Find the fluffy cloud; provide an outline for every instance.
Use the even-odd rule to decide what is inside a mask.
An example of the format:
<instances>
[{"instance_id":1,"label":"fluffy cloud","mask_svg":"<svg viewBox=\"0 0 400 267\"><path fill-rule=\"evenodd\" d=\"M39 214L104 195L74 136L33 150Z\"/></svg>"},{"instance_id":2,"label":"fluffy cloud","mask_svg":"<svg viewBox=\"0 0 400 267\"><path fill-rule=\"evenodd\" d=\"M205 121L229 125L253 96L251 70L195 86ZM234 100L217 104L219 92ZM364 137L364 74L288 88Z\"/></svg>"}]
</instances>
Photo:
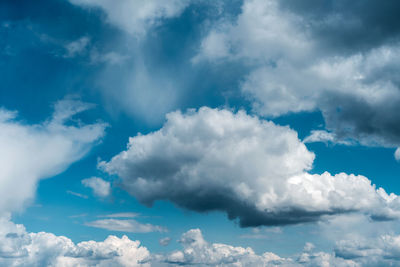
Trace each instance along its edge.
<instances>
[{"instance_id":1,"label":"fluffy cloud","mask_svg":"<svg viewBox=\"0 0 400 267\"><path fill-rule=\"evenodd\" d=\"M116 174L121 178L123 187L145 205L150 205L157 200L169 200L185 208L202 212L216 210L225 211L230 219L239 219L242 226L272 225L291 224L318 220L321 216L360 211L380 219L398 218L399 214L399 198L393 194L388 195L382 188L376 189L366 177L341 173L333 176L326 172L320 175L306 172L312 167L314 156L297 137L297 133L289 128L276 125L272 122L259 120L240 111L236 113L204 107L197 111L191 109L186 115L179 112L168 113L165 125L158 131L130 138L127 150L120 153L107 162L101 162L98 166L110 174Z\"/></svg>"},{"instance_id":2,"label":"fluffy cloud","mask_svg":"<svg viewBox=\"0 0 400 267\"><path fill-rule=\"evenodd\" d=\"M142 0L138 1L122 0L117 2L110 0L70 0L71 3L89 8L94 7L101 8L106 13L108 22L115 25L121 29L137 36L144 35L147 29L158 24L163 19L172 18L178 16L190 2L183 0L174 0L170 1L156 0Z\"/></svg>"},{"instance_id":3,"label":"fluffy cloud","mask_svg":"<svg viewBox=\"0 0 400 267\"><path fill-rule=\"evenodd\" d=\"M287 1L276 1L248 0L243 2L242 11L236 21L224 20L212 28L201 44L200 53L194 58L197 60L224 61L228 62L236 60L244 61L252 70L241 85L242 92L252 102L254 110L260 114L268 116L278 116L292 112L320 110L325 118L327 129L333 132L338 140L354 139L365 145L377 145L391 147L398 147L400 143L399 113L397 111L400 101L399 79L396 74L400 68L399 62L400 50L398 42L400 30L398 23L391 23L385 32L384 21L376 18L386 16L388 6L398 6L397 1L388 1L387 5L379 5L369 2L360 9L357 4L332 3L323 7L317 4L309 6L305 3L297 4ZM370 36L371 23L374 24L374 34L377 38L377 42L360 42L353 36ZM341 21L346 21L346 26L353 25L350 35L339 36L340 31L347 32ZM338 41L337 48L327 45L326 38L331 38ZM365 48L363 43L373 44ZM372 12L375 16L366 16ZM366 14L359 11L366 9Z\"/></svg>"},{"instance_id":4,"label":"fluffy cloud","mask_svg":"<svg viewBox=\"0 0 400 267\"><path fill-rule=\"evenodd\" d=\"M146 248L141 246L139 241L132 241L126 236L119 238L115 236L110 236L103 242L88 241L75 244L68 238L63 236L55 236L54 234L42 232L36 233L28 233L25 229L23 225L14 224L5 217L0 218L0 265L5 266L16 266L20 267L27 266L62 266L66 267L73 266L114 266L118 267L141 266L151 266L147 263L150 259L150 253Z\"/></svg>"},{"instance_id":5,"label":"fluffy cloud","mask_svg":"<svg viewBox=\"0 0 400 267\"><path fill-rule=\"evenodd\" d=\"M110 182L109 182L97 177L93 177L85 179L84 179L81 181L84 186L92 189L94 194L97 196L102 197L106 197L110 195L111 189Z\"/></svg>"},{"instance_id":6,"label":"fluffy cloud","mask_svg":"<svg viewBox=\"0 0 400 267\"><path fill-rule=\"evenodd\" d=\"M55 104L54 112L51 118L40 124L28 125L22 122L16 120L16 113L5 110L0 110L0 160L2 164L0 171L0 192L2 199L0 206L0 212L11 211L22 208L23 204L34 197L35 190L39 180L50 177L62 172L72 163L82 158L88 153L92 146L96 144L104 134L105 124L99 123L85 125L81 123L77 127L69 122L70 118L76 114L92 107L79 101L69 100L64 100Z\"/></svg>"},{"instance_id":7,"label":"fluffy cloud","mask_svg":"<svg viewBox=\"0 0 400 267\"><path fill-rule=\"evenodd\" d=\"M150 224L144 224L140 223L137 221L132 219L128 220L114 219L100 219L102 220L97 220L90 222L85 223L85 225L98 228L106 229L112 231L117 231L137 233L159 232L165 232L166 230L165 228L158 226L157 226Z\"/></svg>"},{"instance_id":8,"label":"fluffy cloud","mask_svg":"<svg viewBox=\"0 0 400 267\"><path fill-rule=\"evenodd\" d=\"M200 229L192 229L182 235L180 242L183 246L183 250L179 250L171 253L163 260L168 263L172 263L180 265L211 266L262 266L284 266L288 267L313 266L319 266L323 267L328 266L354 267L363 266L356 261L335 256L335 253L315 252L314 245L310 243L306 243L303 251L299 255L295 255L287 258L283 258L271 252L266 252L261 255L256 254L251 248L236 247L225 244L215 243L211 244L204 240ZM390 260L386 262L394 263L396 261Z\"/></svg>"}]
</instances>

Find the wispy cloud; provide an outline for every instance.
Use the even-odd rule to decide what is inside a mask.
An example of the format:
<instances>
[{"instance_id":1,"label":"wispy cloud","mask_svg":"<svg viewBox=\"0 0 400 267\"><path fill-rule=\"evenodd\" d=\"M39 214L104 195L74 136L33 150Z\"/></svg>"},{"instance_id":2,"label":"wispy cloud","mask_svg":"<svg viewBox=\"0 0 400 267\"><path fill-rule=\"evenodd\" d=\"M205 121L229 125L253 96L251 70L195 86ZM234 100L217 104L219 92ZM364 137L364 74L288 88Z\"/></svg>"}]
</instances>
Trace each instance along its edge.
<instances>
[{"instance_id":1,"label":"wispy cloud","mask_svg":"<svg viewBox=\"0 0 400 267\"><path fill-rule=\"evenodd\" d=\"M112 231L116 231L136 233L162 232L166 232L167 230L166 228L146 223L147 224L143 224L135 220L130 220L108 219L103 219L101 220L97 220L90 222L85 223L86 227L87 226L104 229Z\"/></svg>"},{"instance_id":2,"label":"wispy cloud","mask_svg":"<svg viewBox=\"0 0 400 267\"><path fill-rule=\"evenodd\" d=\"M106 218L132 218L139 217L140 215L139 213L127 212L120 212L122 213L117 213L102 215L97 216L97 217Z\"/></svg>"},{"instance_id":3,"label":"wispy cloud","mask_svg":"<svg viewBox=\"0 0 400 267\"><path fill-rule=\"evenodd\" d=\"M75 192L68 190L66 192L71 195L73 195L81 198L88 199L88 196L86 195Z\"/></svg>"}]
</instances>

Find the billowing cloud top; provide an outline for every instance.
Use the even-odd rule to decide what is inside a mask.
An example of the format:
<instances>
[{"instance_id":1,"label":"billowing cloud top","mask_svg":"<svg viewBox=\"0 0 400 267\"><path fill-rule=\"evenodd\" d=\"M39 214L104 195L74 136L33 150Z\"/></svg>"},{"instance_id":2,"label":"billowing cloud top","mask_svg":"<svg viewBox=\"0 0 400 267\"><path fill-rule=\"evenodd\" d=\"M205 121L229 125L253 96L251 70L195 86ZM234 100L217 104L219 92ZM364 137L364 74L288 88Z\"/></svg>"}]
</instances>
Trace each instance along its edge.
<instances>
[{"instance_id":1,"label":"billowing cloud top","mask_svg":"<svg viewBox=\"0 0 400 267\"><path fill-rule=\"evenodd\" d=\"M123 187L143 203L150 205L156 200L164 199L169 200L185 208L198 211L220 210L226 212L231 219L239 218L241 226L271 225L290 224L317 220L320 216L355 211L362 211L381 219L398 216L399 206L397 195L389 195L381 188L377 190L366 177L341 173L333 176L328 173L320 175L307 173L313 164L314 156L297 137L297 133L289 128L280 126L268 121L264 121L240 111L236 113L226 110L211 109L204 107L197 111L191 110L185 114L178 112L168 114L166 123L160 130L146 135L139 135L130 139L128 148L107 162L101 162L100 167L110 174L116 174L122 178Z\"/></svg>"}]
</instances>

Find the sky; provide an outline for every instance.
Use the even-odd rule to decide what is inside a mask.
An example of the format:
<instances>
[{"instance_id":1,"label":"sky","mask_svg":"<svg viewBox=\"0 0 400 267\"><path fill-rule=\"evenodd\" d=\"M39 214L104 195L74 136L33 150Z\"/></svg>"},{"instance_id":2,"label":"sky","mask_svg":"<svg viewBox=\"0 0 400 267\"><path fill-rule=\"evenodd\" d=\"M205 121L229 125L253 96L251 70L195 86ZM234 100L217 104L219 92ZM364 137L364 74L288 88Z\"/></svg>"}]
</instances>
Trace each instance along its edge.
<instances>
[{"instance_id":1,"label":"sky","mask_svg":"<svg viewBox=\"0 0 400 267\"><path fill-rule=\"evenodd\" d=\"M0 266L278 266L400 266L400 38L399 1L346 0L167 0L2 0L0 4L0 221Z\"/></svg>"}]
</instances>

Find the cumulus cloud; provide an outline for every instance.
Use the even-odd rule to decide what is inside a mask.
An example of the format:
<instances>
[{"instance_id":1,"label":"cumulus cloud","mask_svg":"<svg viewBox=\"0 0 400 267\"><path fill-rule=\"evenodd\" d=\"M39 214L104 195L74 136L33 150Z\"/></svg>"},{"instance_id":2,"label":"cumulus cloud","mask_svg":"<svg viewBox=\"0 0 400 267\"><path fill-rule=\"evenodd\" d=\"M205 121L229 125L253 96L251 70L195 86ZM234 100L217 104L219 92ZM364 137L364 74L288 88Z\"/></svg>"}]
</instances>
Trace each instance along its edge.
<instances>
[{"instance_id":1,"label":"cumulus cloud","mask_svg":"<svg viewBox=\"0 0 400 267\"><path fill-rule=\"evenodd\" d=\"M110 195L111 191L111 187L110 182L109 182L97 177L93 177L85 179L84 179L80 182L86 187L88 187L92 189L94 194L97 196L102 197L106 197Z\"/></svg>"},{"instance_id":2,"label":"cumulus cloud","mask_svg":"<svg viewBox=\"0 0 400 267\"><path fill-rule=\"evenodd\" d=\"M75 100L65 100L56 103L54 107L54 112L51 118L39 124L30 125L16 119L16 113L8 111L3 109L0 113L0 160L2 164L0 171L0 192L2 199L0 206L0 212L13 211L17 209L21 209L26 202L34 197L36 187L39 180L53 176L65 170L69 165L85 156L89 151L103 136L106 125L103 123L87 124L79 123L76 127L70 120L72 116L91 107L91 105Z\"/></svg>"},{"instance_id":3,"label":"cumulus cloud","mask_svg":"<svg viewBox=\"0 0 400 267\"><path fill-rule=\"evenodd\" d=\"M122 186L144 204L150 205L157 200L169 200L185 208L201 212L217 210L226 212L230 219L239 219L241 226L281 225L315 221L324 216L359 211L380 219L398 218L399 214L399 198L393 194L388 195L382 188L376 189L366 177L341 173L334 176L326 172L320 175L308 173L312 166L314 156L297 137L297 133L289 128L276 125L272 122L260 120L241 111L234 113L230 111L203 107L197 111L191 110L184 114L176 112L167 114L167 121L161 129L155 132L130 138L127 150L120 153L107 162L100 162L99 167L110 174L116 174L121 178Z\"/></svg>"},{"instance_id":4,"label":"cumulus cloud","mask_svg":"<svg viewBox=\"0 0 400 267\"><path fill-rule=\"evenodd\" d=\"M160 226L156 226L151 224L143 224L137 221L132 219L128 220L114 219L100 219L102 220L97 220L85 223L85 225L89 226L108 230L113 231L129 232L136 233L143 233L154 232L158 231L159 232L163 232L167 231L166 228Z\"/></svg>"},{"instance_id":5,"label":"cumulus cloud","mask_svg":"<svg viewBox=\"0 0 400 267\"><path fill-rule=\"evenodd\" d=\"M105 12L108 22L129 33L139 36L144 35L149 28L156 25L164 19L172 18L178 16L191 1L179 0L166 1L160 0L141 0L137 1L123 0L117 2L110 0L70 0L71 4L79 5L86 8L94 8L92 7L100 8Z\"/></svg>"},{"instance_id":6,"label":"cumulus cloud","mask_svg":"<svg viewBox=\"0 0 400 267\"><path fill-rule=\"evenodd\" d=\"M29 266L62 266L66 267L73 266L114 266L118 267L141 266L149 266L150 254L146 247L140 246L140 241L132 241L126 235L119 238L115 236L110 236L102 242L88 241L75 244L69 238L62 236L57 236L53 234L44 232L34 233L28 233L25 229L23 225L15 224L6 217L0 218L0 266L16 266L20 267Z\"/></svg>"},{"instance_id":7,"label":"cumulus cloud","mask_svg":"<svg viewBox=\"0 0 400 267\"><path fill-rule=\"evenodd\" d=\"M234 22L224 19L213 27L202 42L199 53L194 59L222 62L241 61L250 67L250 73L241 84L242 93L251 101L255 111L264 116L279 116L293 112L321 110L326 122L326 128L335 135L336 140L354 139L364 145L376 145L390 147L398 147L400 143L399 113L397 111L400 101L399 79L396 74L400 68L399 61L400 53L399 42L400 25L396 23L386 23L376 18L386 16L388 6L398 7L397 1L388 1L387 5L375 4L370 1L364 5L354 4L333 3L324 5L278 1L246 0L243 4L241 13ZM357 39L361 36L370 38L370 30L373 23L378 42ZM327 46L335 40L341 43L334 46ZM343 26L344 21L347 27L354 26L351 30ZM352 34L340 36L344 32ZM366 16L372 12L375 16Z\"/></svg>"}]
</instances>

